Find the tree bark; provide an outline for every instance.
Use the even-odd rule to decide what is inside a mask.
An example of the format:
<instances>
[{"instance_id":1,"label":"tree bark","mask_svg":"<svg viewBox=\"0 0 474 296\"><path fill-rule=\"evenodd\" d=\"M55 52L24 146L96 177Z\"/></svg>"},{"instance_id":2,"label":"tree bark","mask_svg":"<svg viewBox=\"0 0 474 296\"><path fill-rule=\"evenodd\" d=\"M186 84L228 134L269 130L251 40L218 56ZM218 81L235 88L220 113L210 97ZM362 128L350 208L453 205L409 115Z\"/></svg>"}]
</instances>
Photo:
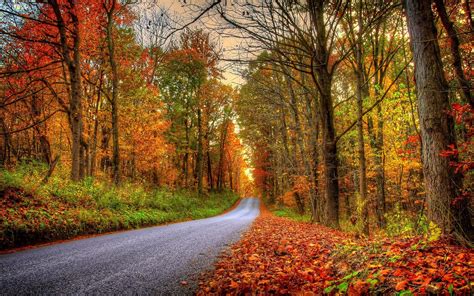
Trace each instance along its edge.
<instances>
[{"instance_id":1,"label":"tree bark","mask_svg":"<svg viewBox=\"0 0 474 296\"><path fill-rule=\"evenodd\" d=\"M99 120L98 116L101 103L102 77L102 72L99 79L99 84L97 92L97 99L95 109L94 127L93 132L92 145L90 153L90 165L89 176L94 176L96 168L97 145L98 139Z\"/></svg>"},{"instance_id":2,"label":"tree bark","mask_svg":"<svg viewBox=\"0 0 474 296\"><path fill-rule=\"evenodd\" d=\"M461 93L464 101L470 104L474 109L474 99L471 95L471 89L470 82L465 76L462 67L462 62L460 53L459 49L460 43L456 30L453 24L450 20L445 7L443 0L434 0L438 13L440 19L446 31L448 36L452 59L452 65L459 85L461 89Z\"/></svg>"},{"instance_id":3,"label":"tree bark","mask_svg":"<svg viewBox=\"0 0 474 296\"><path fill-rule=\"evenodd\" d=\"M328 68L329 54L327 46L327 39L326 26L324 16L324 1L308 0L309 7L312 25L316 33L315 48L315 52L312 63L312 76L320 95L320 116L322 135L323 157L323 165L325 178L326 200L326 224L331 227L339 228L339 190L337 148L336 137L334 125L333 103L331 91L332 83L332 74Z\"/></svg>"},{"instance_id":4,"label":"tree bark","mask_svg":"<svg viewBox=\"0 0 474 296\"><path fill-rule=\"evenodd\" d=\"M217 189L219 192L222 191L223 187L224 179L224 174L225 144L227 136L228 123L228 119L225 119L222 125L221 138L219 152L219 161L218 165L217 182Z\"/></svg>"},{"instance_id":5,"label":"tree bark","mask_svg":"<svg viewBox=\"0 0 474 296\"><path fill-rule=\"evenodd\" d=\"M283 66L281 70L285 73L285 77L286 85L289 91L290 95L290 104L295 124L296 134L296 141L300 155L302 163L303 163L304 173L306 177L310 182L310 186L309 193L312 212L314 215L314 207L316 199L316 189L311 185L314 185L313 173L311 170L311 166L310 161L306 155L306 151L304 143L304 137L300 115L298 107L298 103L296 95L293 86L289 77L288 76L289 74ZM302 208L299 210L304 212L304 202Z\"/></svg>"},{"instance_id":6,"label":"tree bark","mask_svg":"<svg viewBox=\"0 0 474 296\"><path fill-rule=\"evenodd\" d=\"M368 92L367 85L364 78L362 76L363 74L360 68L362 60L360 56L358 63L357 84L357 113L358 119L357 123L358 139L359 172L359 191L360 197L362 204L362 218L363 233L367 235L369 234L368 200L367 189L367 176L366 161L364 136L363 123L363 102L364 98L368 97ZM362 55L361 49L357 55Z\"/></svg>"},{"instance_id":7,"label":"tree bark","mask_svg":"<svg viewBox=\"0 0 474 296\"><path fill-rule=\"evenodd\" d=\"M468 200L464 198L459 202L453 205L453 200L458 196L461 185L461 176L455 173L453 167L450 166L450 161L457 161L456 157L444 157L439 154L448 148L448 144L456 146L453 118L446 113L449 109L448 86L444 76L434 19L431 9L431 0L406 0L406 9L408 26L415 66L415 74L422 142L423 173L424 171L428 218L436 223L441 229L443 233L448 234L454 232L465 237L474 235L469 214Z\"/></svg>"},{"instance_id":8,"label":"tree bark","mask_svg":"<svg viewBox=\"0 0 474 296\"><path fill-rule=\"evenodd\" d=\"M113 33L114 16L116 4L116 0L111 0L109 1L105 1L104 5L107 12L107 25L106 27L107 43L109 54L109 62L111 67L112 85L111 107L112 117L112 127L113 149L112 163L113 169L113 181L115 185L120 185L120 155L119 140L118 95L118 71L115 56L115 47Z\"/></svg>"},{"instance_id":9,"label":"tree bark","mask_svg":"<svg viewBox=\"0 0 474 296\"><path fill-rule=\"evenodd\" d=\"M203 177L203 151L202 147L203 143L202 138L202 121L201 110L200 106L198 106L197 113L197 126L198 130L197 149L197 160L196 162L198 191L199 195L201 195L203 191L202 181Z\"/></svg>"},{"instance_id":10,"label":"tree bark","mask_svg":"<svg viewBox=\"0 0 474 296\"><path fill-rule=\"evenodd\" d=\"M75 11L75 1L71 0L68 1L70 7L68 9L72 24L72 57L70 47L68 40L68 36L65 23L62 15L61 8L57 0L48 0L51 6L55 15L60 37L60 48L62 56L67 66L69 74L70 90L69 117L69 121L72 133L72 150L71 180L76 181L81 180L81 152L82 146L81 142L82 136L82 98L81 75L81 70L80 63L81 59L80 52L80 42L79 21Z\"/></svg>"}]
</instances>

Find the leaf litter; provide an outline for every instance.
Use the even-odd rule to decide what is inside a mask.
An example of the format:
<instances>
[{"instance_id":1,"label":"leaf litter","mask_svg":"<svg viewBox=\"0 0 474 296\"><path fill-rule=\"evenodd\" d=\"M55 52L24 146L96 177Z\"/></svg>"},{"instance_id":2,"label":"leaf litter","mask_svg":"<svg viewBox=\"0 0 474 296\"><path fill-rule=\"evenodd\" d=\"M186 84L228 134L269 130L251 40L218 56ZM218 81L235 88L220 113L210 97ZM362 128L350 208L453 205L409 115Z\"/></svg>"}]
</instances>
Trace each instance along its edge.
<instances>
[{"instance_id":1,"label":"leaf litter","mask_svg":"<svg viewBox=\"0 0 474 296\"><path fill-rule=\"evenodd\" d=\"M263 211L262 215L256 219L250 230L216 263L215 270L205 275L199 285L198 295L258 295L265 294L288 295L371 295L375 294L392 295L472 295L474 287L473 249L454 245L446 239L427 241L424 237L361 239L349 234L316 224L304 223L274 216L267 211Z\"/></svg>"}]
</instances>

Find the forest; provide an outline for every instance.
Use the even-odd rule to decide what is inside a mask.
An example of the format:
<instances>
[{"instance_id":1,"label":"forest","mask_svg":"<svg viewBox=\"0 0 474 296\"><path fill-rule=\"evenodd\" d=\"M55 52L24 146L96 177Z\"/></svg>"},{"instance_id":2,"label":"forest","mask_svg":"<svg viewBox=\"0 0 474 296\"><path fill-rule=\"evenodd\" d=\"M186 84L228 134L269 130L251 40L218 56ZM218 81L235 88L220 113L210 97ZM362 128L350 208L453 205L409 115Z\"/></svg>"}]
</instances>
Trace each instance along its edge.
<instances>
[{"instance_id":1,"label":"forest","mask_svg":"<svg viewBox=\"0 0 474 296\"><path fill-rule=\"evenodd\" d=\"M474 240L474 100L472 96L474 49L473 3L468 0L366 0L184 1L50 0L46 1L5 1L0 6L0 250L147 226L205 218L240 209L236 203L252 196L260 199L259 214L239 240L232 241L230 253L217 260L199 283L185 279L179 285L195 287L198 295L216 294L401 295L468 295L474 292L473 248Z\"/></svg>"}]
</instances>

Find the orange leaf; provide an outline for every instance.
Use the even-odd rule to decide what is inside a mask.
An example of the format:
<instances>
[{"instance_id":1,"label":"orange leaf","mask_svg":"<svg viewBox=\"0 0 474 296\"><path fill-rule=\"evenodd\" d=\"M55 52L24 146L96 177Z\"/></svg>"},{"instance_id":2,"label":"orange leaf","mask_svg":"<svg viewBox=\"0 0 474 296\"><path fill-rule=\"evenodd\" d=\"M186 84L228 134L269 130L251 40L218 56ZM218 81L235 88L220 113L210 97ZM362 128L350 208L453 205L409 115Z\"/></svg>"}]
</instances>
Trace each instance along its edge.
<instances>
[{"instance_id":1,"label":"orange leaf","mask_svg":"<svg viewBox=\"0 0 474 296\"><path fill-rule=\"evenodd\" d=\"M396 290L399 291L404 290L408 283L408 281L407 280L403 280L405 281L398 282L395 287Z\"/></svg>"},{"instance_id":2,"label":"orange leaf","mask_svg":"<svg viewBox=\"0 0 474 296\"><path fill-rule=\"evenodd\" d=\"M236 282L232 280L231 279L230 287L234 289L237 289L239 286L240 285Z\"/></svg>"}]
</instances>

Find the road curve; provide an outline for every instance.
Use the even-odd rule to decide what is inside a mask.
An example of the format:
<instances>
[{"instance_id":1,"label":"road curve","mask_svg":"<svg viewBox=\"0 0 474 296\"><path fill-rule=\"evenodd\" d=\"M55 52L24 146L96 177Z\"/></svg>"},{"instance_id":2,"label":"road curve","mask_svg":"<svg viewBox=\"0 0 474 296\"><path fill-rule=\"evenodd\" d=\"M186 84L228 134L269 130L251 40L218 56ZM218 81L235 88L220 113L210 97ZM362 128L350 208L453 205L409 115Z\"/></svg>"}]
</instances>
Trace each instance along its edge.
<instances>
[{"instance_id":1,"label":"road curve","mask_svg":"<svg viewBox=\"0 0 474 296\"><path fill-rule=\"evenodd\" d=\"M217 256L224 248L238 239L241 234L259 214L259 199L247 198L242 200L235 209L223 215L205 219L116 233L42 247L9 254L0 255L0 294L5 295L43 294L52 295L65 294L86 295L122 294L129 295L176 295L191 294L197 286L197 279L200 273L211 268ZM188 285L182 285L181 281L187 281Z\"/></svg>"}]
</instances>

